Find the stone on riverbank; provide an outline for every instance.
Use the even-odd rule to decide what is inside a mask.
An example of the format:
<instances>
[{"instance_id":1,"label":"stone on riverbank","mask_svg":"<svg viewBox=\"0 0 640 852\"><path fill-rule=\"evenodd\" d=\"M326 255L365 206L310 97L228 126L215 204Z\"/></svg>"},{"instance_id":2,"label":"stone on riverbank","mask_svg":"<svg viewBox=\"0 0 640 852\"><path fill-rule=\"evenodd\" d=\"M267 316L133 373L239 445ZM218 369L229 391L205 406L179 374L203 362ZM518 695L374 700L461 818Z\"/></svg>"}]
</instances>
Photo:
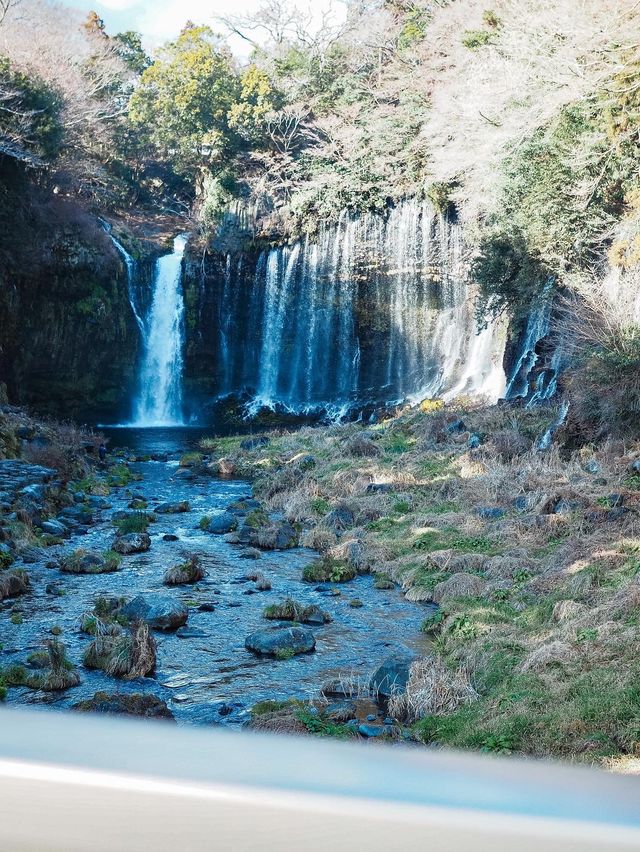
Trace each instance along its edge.
<instances>
[{"instance_id":1,"label":"stone on riverbank","mask_svg":"<svg viewBox=\"0 0 640 852\"><path fill-rule=\"evenodd\" d=\"M405 691L410 675L411 666L416 659L415 655L408 652L400 652L387 657L370 678L370 688L373 693L384 698L389 698L394 695Z\"/></svg>"}]
</instances>

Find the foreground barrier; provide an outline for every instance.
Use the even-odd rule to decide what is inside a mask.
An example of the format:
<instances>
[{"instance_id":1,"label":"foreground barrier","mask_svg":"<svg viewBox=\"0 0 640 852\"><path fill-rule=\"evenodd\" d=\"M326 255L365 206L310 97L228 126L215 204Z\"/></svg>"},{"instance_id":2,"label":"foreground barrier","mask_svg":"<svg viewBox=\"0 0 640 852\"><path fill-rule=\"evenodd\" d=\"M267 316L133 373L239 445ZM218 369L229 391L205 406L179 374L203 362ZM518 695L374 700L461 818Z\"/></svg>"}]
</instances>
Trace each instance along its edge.
<instances>
[{"instance_id":1,"label":"foreground barrier","mask_svg":"<svg viewBox=\"0 0 640 852\"><path fill-rule=\"evenodd\" d=\"M177 728L169 723L2 709L0 713L0 852L203 852L217 849L232 852L308 852L377 851L480 852L581 852L640 849L640 779L520 760L451 754L445 751L330 742L314 739L231 732L214 728Z\"/></svg>"}]
</instances>

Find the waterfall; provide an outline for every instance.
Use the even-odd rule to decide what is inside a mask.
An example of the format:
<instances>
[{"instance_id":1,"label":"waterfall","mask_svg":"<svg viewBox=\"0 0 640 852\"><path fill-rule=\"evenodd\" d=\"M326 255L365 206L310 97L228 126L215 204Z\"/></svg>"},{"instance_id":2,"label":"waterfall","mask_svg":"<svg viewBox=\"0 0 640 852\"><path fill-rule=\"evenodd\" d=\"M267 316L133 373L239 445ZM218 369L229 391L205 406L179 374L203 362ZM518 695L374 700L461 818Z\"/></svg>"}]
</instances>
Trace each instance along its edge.
<instances>
[{"instance_id":1,"label":"waterfall","mask_svg":"<svg viewBox=\"0 0 640 852\"><path fill-rule=\"evenodd\" d=\"M153 281L152 302L147 316L141 326L143 353L140 371L138 393L134 403L133 425L143 427L174 426L183 424L182 382L183 364L184 318L185 309L182 286L182 262L187 239L185 235L175 237L172 253L159 258L156 262Z\"/></svg>"},{"instance_id":2,"label":"waterfall","mask_svg":"<svg viewBox=\"0 0 640 852\"><path fill-rule=\"evenodd\" d=\"M395 402L436 396L483 393L495 401L504 390L505 381L502 365L504 338L502 323L494 323L478 335L474 317L473 294L465 277L463 244L460 226L435 213L427 203L407 201L390 210L388 215L341 213L336 224L321 224L316 236L262 251L250 270L248 261L241 269L242 254L227 253L218 296L217 323L219 386L222 392L252 394L251 413L264 406L300 413L321 410L337 413L364 402Z\"/></svg>"},{"instance_id":3,"label":"waterfall","mask_svg":"<svg viewBox=\"0 0 640 852\"><path fill-rule=\"evenodd\" d=\"M557 390L559 377L565 368L568 360L568 350L567 341L556 337L551 344L551 351L542 361L538 351L540 343L550 336L552 325L553 299L553 281L549 279L537 301L530 310L521 338L518 352L507 383L505 398L526 400L526 407L530 408L553 397Z\"/></svg>"},{"instance_id":4,"label":"waterfall","mask_svg":"<svg viewBox=\"0 0 640 852\"><path fill-rule=\"evenodd\" d=\"M124 247L112 234L112 226L104 220L100 219L99 220L114 246L123 259L127 272L127 287L128 297L134 318L138 326L140 333L144 333L144 324L138 308L135 290L135 275L136 269L134 260Z\"/></svg>"}]
</instances>

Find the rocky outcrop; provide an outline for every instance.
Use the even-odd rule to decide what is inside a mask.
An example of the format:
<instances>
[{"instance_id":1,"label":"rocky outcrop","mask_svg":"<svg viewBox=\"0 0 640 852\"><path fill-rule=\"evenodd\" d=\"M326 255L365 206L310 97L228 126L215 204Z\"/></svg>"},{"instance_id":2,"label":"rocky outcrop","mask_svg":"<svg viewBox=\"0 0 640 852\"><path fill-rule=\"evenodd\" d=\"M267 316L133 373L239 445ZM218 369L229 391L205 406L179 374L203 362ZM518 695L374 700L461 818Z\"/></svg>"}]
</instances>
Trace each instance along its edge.
<instances>
[{"instance_id":1,"label":"rocky outcrop","mask_svg":"<svg viewBox=\"0 0 640 852\"><path fill-rule=\"evenodd\" d=\"M138 344L138 334L127 296L126 268L96 218L69 206L40 230L35 223L23 223L19 233L20 250L11 250L8 263L0 264L0 381L6 382L11 401L29 405L35 411L65 418L108 418L127 413ZM33 242L31 251L25 249Z\"/></svg>"}]
</instances>

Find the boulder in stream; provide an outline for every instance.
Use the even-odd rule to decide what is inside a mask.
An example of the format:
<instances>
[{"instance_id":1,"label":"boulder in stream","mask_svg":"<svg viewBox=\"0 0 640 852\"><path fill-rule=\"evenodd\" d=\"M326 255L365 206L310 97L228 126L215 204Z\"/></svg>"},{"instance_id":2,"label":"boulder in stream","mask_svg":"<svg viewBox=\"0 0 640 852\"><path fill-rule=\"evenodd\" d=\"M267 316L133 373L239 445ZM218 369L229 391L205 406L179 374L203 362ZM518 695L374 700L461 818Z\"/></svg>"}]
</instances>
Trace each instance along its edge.
<instances>
[{"instance_id":1,"label":"boulder in stream","mask_svg":"<svg viewBox=\"0 0 640 852\"><path fill-rule=\"evenodd\" d=\"M137 693L128 694L118 693L111 694L101 691L96 693L92 698L73 705L72 709L84 712L95 712L113 715L134 716L146 718L174 720L174 716L168 708L166 703L154 695Z\"/></svg>"},{"instance_id":2,"label":"boulder in stream","mask_svg":"<svg viewBox=\"0 0 640 852\"><path fill-rule=\"evenodd\" d=\"M176 514L185 513L190 511L190 505L188 501L178 501L176 502L166 502L162 503L155 508L154 512L158 514Z\"/></svg>"},{"instance_id":3,"label":"boulder in stream","mask_svg":"<svg viewBox=\"0 0 640 852\"><path fill-rule=\"evenodd\" d=\"M250 651L258 655L273 656L280 659L287 659L296 655L310 652L315 649L315 638L312 632L302 627L278 627L256 631L245 639L245 647Z\"/></svg>"},{"instance_id":4,"label":"boulder in stream","mask_svg":"<svg viewBox=\"0 0 640 852\"><path fill-rule=\"evenodd\" d=\"M112 545L112 550L123 555L128 555L145 552L149 550L151 546L151 541L150 536L145 532L140 533L131 533L121 536L116 537Z\"/></svg>"},{"instance_id":5,"label":"boulder in stream","mask_svg":"<svg viewBox=\"0 0 640 852\"><path fill-rule=\"evenodd\" d=\"M173 631L186 624L188 617L188 608L179 601L167 595L153 594L148 596L138 595L122 607L120 614L131 621L142 620L148 622L152 628L163 631Z\"/></svg>"},{"instance_id":6,"label":"boulder in stream","mask_svg":"<svg viewBox=\"0 0 640 852\"><path fill-rule=\"evenodd\" d=\"M108 552L104 554L80 548L61 558L59 564L59 568L61 572L69 574L92 574L112 573L119 570L121 561L119 555L113 552Z\"/></svg>"},{"instance_id":7,"label":"boulder in stream","mask_svg":"<svg viewBox=\"0 0 640 852\"><path fill-rule=\"evenodd\" d=\"M237 518L229 512L225 512L212 517L206 526L206 531L215 534L223 534L231 532L237 528L238 524Z\"/></svg>"}]
</instances>

